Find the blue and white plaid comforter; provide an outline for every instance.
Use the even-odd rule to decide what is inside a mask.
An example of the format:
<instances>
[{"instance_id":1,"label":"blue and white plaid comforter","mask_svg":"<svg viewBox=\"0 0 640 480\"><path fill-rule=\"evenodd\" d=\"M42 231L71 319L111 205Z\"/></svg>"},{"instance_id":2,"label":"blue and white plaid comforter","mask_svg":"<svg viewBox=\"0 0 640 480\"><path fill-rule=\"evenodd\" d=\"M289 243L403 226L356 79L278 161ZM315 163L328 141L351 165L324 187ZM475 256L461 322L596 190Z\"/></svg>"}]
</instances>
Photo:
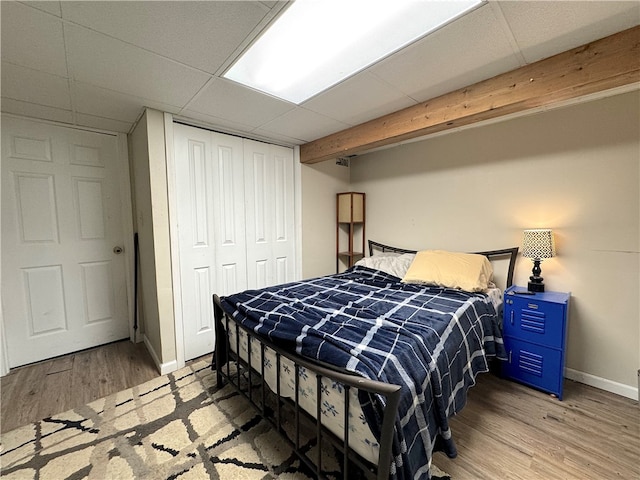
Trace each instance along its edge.
<instances>
[{"instance_id":1,"label":"blue and white plaid comforter","mask_svg":"<svg viewBox=\"0 0 640 480\"><path fill-rule=\"evenodd\" d=\"M487 357L506 358L495 307L485 294L417 285L402 284L397 277L363 267L356 266L343 273L259 290L251 290L222 298L222 305L235 319L284 348L304 356L343 368L367 378L403 386L394 435L392 477L399 479L428 479L432 453L440 449L452 458L457 454L447 419L466 404L467 389L474 384L477 373L488 370ZM371 430L379 441L382 421L382 397L371 400L361 391L360 401Z\"/></svg>"}]
</instances>

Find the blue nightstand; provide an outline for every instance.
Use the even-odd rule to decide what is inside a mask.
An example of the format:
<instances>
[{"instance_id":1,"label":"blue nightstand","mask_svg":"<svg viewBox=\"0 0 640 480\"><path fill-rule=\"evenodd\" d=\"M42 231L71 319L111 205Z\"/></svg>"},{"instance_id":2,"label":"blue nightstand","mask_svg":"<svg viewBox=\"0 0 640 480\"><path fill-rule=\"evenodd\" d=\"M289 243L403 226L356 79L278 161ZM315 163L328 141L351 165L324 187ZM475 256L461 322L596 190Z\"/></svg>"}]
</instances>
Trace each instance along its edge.
<instances>
[{"instance_id":1,"label":"blue nightstand","mask_svg":"<svg viewBox=\"0 0 640 480\"><path fill-rule=\"evenodd\" d=\"M504 300L503 335L509 361L503 366L503 373L505 377L553 394L562 400L568 318L568 312L570 293L554 292L541 292L530 295L520 295L513 292L527 291L525 287L511 286L504 292Z\"/></svg>"}]
</instances>

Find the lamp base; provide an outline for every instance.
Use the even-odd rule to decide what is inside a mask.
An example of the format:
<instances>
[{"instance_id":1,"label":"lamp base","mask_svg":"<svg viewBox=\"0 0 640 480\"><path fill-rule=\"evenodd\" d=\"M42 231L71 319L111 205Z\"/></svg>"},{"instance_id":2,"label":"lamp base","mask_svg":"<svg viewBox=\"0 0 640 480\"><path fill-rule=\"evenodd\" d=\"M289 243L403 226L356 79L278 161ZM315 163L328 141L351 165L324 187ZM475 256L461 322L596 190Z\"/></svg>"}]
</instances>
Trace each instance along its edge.
<instances>
[{"instance_id":1,"label":"lamp base","mask_svg":"<svg viewBox=\"0 0 640 480\"><path fill-rule=\"evenodd\" d=\"M534 281L530 281L529 283L528 281L528 291L535 292L544 292L545 288L544 283L540 282L540 283Z\"/></svg>"},{"instance_id":2,"label":"lamp base","mask_svg":"<svg viewBox=\"0 0 640 480\"><path fill-rule=\"evenodd\" d=\"M533 259L534 267L533 265L532 275L529 279L528 286L528 291L535 292L544 292L544 288L543 277L540 276L541 272L540 264L542 260L535 258L537 259Z\"/></svg>"}]
</instances>

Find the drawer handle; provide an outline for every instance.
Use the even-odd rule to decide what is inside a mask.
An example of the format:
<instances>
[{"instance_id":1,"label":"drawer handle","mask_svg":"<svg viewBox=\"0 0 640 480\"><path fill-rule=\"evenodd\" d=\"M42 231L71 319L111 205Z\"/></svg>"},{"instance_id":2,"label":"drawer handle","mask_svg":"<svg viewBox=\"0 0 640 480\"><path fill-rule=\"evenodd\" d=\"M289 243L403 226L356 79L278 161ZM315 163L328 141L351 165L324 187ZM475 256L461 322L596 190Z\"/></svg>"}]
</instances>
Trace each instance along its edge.
<instances>
[{"instance_id":1,"label":"drawer handle","mask_svg":"<svg viewBox=\"0 0 640 480\"><path fill-rule=\"evenodd\" d=\"M508 363L511 364L512 362L512 350L509 351L508 359Z\"/></svg>"},{"instance_id":2,"label":"drawer handle","mask_svg":"<svg viewBox=\"0 0 640 480\"><path fill-rule=\"evenodd\" d=\"M510 313L510 322L513 327L514 324L514 313L513 309Z\"/></svg>"},{"instance_id":3,"label":"drawer handle","mask_svg":"<svg viewBox=\"0 0 640 480\"><path fill-rule=\"evenodd\" d=\"M538 309L538 305L536 304L529 303L528 306L528 308L533 309Z\"/></svg>"}]
</instances>

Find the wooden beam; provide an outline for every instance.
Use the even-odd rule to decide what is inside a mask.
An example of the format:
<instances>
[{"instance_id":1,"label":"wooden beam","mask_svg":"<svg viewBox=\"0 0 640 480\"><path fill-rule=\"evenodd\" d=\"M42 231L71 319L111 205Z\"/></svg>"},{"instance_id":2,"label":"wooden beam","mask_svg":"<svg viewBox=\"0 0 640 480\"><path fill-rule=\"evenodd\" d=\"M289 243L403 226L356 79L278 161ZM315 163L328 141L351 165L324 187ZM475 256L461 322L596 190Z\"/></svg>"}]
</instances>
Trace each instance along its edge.
<instances>
[{"instance_id":1,"label":"wooden beam","mask_svg":"<svg viewBox=\"0 0 640 480\"><path fill-rule=\"evenodd\" d=\"M352 155L360 152L437 132L565 101L595 93L640 82L640 25L582 46L435 98L302 145L300 149L301 162L310 164L341 156Z\"/></svg>"}]
</instances>

